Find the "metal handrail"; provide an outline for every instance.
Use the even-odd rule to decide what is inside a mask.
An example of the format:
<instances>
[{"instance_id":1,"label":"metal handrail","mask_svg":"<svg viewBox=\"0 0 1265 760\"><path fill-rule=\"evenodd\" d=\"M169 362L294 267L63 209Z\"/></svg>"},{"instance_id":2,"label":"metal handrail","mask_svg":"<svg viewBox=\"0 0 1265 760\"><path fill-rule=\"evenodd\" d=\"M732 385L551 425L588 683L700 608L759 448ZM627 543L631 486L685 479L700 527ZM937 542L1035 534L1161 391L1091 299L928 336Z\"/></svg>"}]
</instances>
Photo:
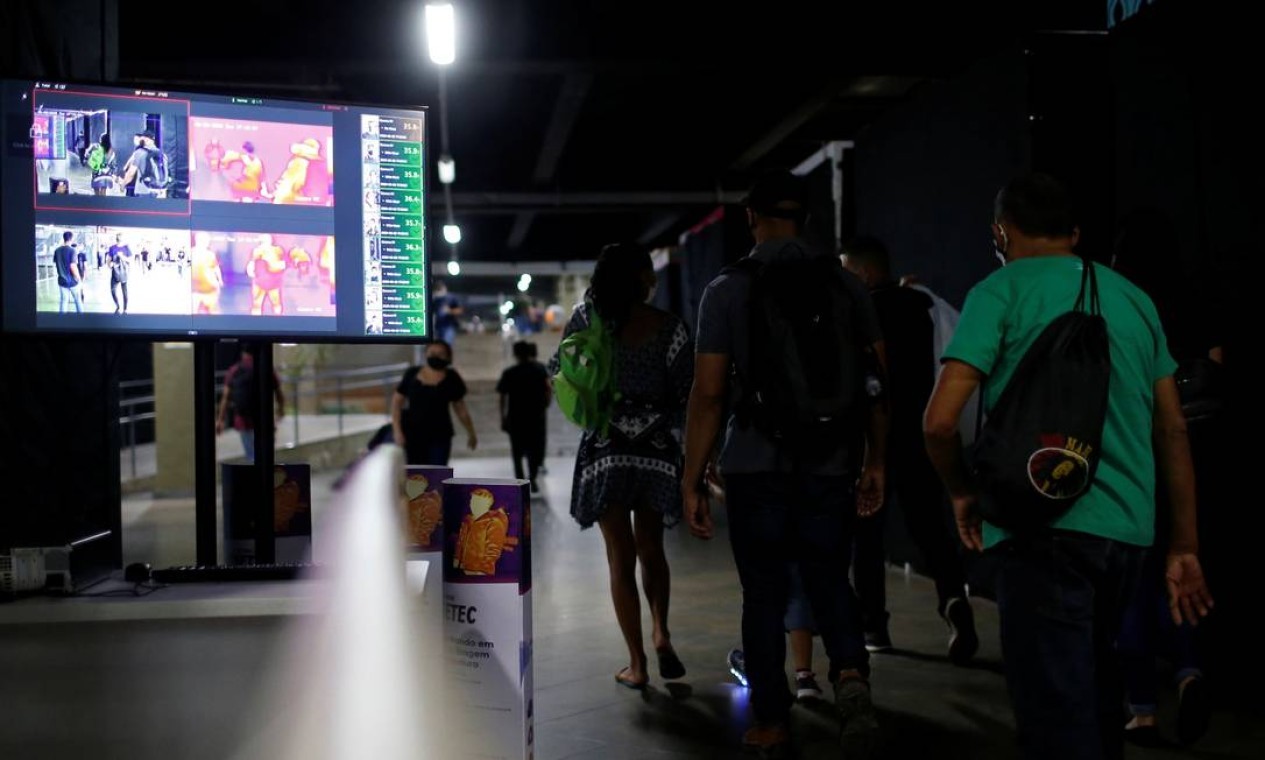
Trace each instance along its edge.
<instances>
[{"instance_id":1,"label":"metal handrail","mask_svg":"<svg viewBox=\"0 0 1265 760\"><path fill-rule=\"evenodd\" d=\"M280 367L279 375L286 391L288 404L295 412L291 414L293 438L290 445L295 447L300 441L300 416L298 412L301 399L335 397L335 408L329 413L337 416L339 437L344 434L345 392L376 388L383 388L385 405L389 408L391 395L401 373L411 365L404 362L388 364L340 368L323 367L317 373L300 367L296 373L286 373L286 367ZM153 379L123 380L118 385L121 397L119 401L120 413L119 424L126 428L126 440L130 453L131 475L134 480L137 476L137 459L136 424L156 419L156 411L138 409L156 404ZM216 399L222 395L227 370L216 371L215 384ZM128 396L127 391L141 390L143 395Z\"/></svg>"}]
</instances>

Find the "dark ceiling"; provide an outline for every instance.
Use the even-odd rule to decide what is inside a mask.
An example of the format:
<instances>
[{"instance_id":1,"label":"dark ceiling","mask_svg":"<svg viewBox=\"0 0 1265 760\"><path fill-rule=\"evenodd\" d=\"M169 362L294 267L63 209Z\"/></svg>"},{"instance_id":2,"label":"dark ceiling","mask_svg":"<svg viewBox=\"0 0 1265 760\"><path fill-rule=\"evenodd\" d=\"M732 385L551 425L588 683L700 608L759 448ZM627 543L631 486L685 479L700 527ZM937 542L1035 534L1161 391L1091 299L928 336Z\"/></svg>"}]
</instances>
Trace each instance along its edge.
<instances>
[{"instance_id":1,"label":"dark ceiling","mask_svg":"<svg viewBox=\"0 0 1265 760\"><path fill-rule=\"evenodd\" d=\"M1103 0L1026 3L782 2L752 4L654 0L632 3L560 0L455 0L459 29L457 62L447 72L451 150L457 164L456 216L464 231L462 259L500 261L592 259L604 242L629 238L656 245L673 240L728 195L742 190L759 170L799 163L828 140L854 138L869 122L921 85L951 77L973 61L1038 29L1102 29L1106 17ZM156 26L149 4L121 3L120 75L123 80L311 98L437 106L438 72L424 52L421 3L372 0L330 3L224 0L194 14L197 33L177 33L178 44L154 44ZM431 127L432 159L437 154L438 130Z\"/></svg>"}]
</instances>

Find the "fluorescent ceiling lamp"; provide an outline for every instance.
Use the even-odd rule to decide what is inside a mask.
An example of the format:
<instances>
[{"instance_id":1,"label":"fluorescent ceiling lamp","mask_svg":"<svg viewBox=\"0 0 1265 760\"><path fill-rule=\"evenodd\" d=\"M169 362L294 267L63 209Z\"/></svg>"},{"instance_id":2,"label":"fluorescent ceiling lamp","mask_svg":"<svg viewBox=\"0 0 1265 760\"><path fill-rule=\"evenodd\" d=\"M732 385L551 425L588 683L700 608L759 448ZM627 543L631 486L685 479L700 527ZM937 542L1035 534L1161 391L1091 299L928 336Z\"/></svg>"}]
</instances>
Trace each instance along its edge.
<instances>
[{"instance_id":1,"label":"fluorescent ceiling lamp","mask_svg":"<svg viewBox=\"0 0 1265 760\"><path fill-rule=\"evenodd\" d=\"M451 276L456 277L460 275L461 269L459 262L453 260L448 262L447 267L448 274Z\"/></svg>"},{"instance_id":2,"label":"fluorescent ceiling lamp","mask_svg":"<svg viewBox=\"0 0 1265 760\"><path fill-rule=\"evenodd\" d=\"M532 281L532 275L525 273L520 276L520 284L526 283L526 285L530 285Z\"/></svg>"},{"instance_id":3,"label":"fluorescent ceiling lamp","mask_svg":"<svg viewBox=\"0 0 1265 760\"><path fill-rule=\"evenodd\" d=\"M498 308L502 316L506 316L513 310L514 306L513 302L507 300Z\"/></svg>"},{"instance_id":4,"label":"fluorescent ceiling lamp","mask_svg":"<svg viewBox=\"0 0 1265 760\"><path fill-rule=\"evenodd\" d=\"M521 292L526 293L530 286L530 282L525 280L520 280L517 284L517 289Z\"/></svg>"},{"instance_id":5,"label":"fluorescent ceiling lamp","mask_svg":"<svg viewBox=\"0 0 1265 760\"><path fill-rule=\"evenodd\" d=\"M433 63L440 65L449 65L455 61L455 13L452 4L427 4L425 8L425 26L429 56Z\"/></svg>"},{"instance_id":6,"label":"fluorescent ceiling lamp","mask_svg":"<svg viewBox=\"0 0 1265 760\"><path fill-rule=\"evenodd\" d=\"M456 224L445 224L443 227L443 234L445 241L450 244L455 245L461 242L462 238L461 228Z\"/></svg>"},{"instance_id":7,"label":"fluorescent ceiling lamp","mask_svg":"<svg viewBox=\"0 0 1265 760\"><path fill-rule=\"evenodd\" d=\"M451 156L444 154L438 160L437 165L439 181L444 185L452 184L455 180L455 162Z\"/></svg>"}]
</instances>

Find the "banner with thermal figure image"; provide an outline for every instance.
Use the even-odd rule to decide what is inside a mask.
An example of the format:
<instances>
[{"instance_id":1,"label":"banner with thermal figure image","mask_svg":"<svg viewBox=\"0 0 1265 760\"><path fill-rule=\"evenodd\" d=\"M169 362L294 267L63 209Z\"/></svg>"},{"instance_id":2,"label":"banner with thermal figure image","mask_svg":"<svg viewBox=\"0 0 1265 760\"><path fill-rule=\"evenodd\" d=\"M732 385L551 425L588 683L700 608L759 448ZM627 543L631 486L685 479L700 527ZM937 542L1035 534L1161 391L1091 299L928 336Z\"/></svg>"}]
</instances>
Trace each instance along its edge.
<instances>
[{"instance_id":1,"label":"banner with thermal figure image","mask_svg":"<svg viewBox=\"0 0 1265 760\"><path fill-rule=\"evenodd\" d=\"M36 224L35 229L36 289L36 311L50 313L186 315L190 313L191 262L189 252L189 232L182 230L157 228Z\"/></svg>"},{"instance_id":2,"label":"banner with thermal figure image","mask_svg":"<svg viewBox=\"0 0 1265 760\"><path fill-rule=\"evenodd\" d=\"M333 128L326 126L192 116L190 122L190 189L193 200L326 207L334 206L332 155Z\"/></svg>"},{"instance_id":3,"label":"banner with thermal figure image","mask_svg":"<svg viewBox=\"0 0 1265 760\"><path fill-rule=\"evenodd\" d=\"M446 695L453 725L478 727L478 731L464 736L457 758L511 758L529 760L534 757L533 649L530 497L527 480L451 479L444 482L444 653L448 674Z\"/></svg>"},{"instance_id":4,"label":"banner with thermal figure image","mask_svg":"<svg viewBox=\"0 0 1265 760\"><path fill-rule=\"evenodd\" d=\"M194 314L223 314L265 316L297 316L336 317L334 272L336 267L333 236L198 230L193 232L193 272L191 280Z\"/></svg>"}]
</instances>

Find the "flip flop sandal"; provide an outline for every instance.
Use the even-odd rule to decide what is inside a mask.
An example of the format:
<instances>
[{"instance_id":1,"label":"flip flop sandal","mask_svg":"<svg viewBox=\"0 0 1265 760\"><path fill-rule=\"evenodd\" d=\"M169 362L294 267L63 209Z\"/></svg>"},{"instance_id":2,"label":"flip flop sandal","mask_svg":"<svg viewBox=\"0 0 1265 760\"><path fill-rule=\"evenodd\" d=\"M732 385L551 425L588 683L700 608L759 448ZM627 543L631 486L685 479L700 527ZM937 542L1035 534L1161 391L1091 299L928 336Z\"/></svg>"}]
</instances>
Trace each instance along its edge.
<instances>
[{"instance_id":1,"label":"flip flop sandal","mask_svg":"<svg viewBox=\"0 0 1265 760\"><path fill-rule=\"evenodd\" d=\"M624 674L629 672L630 669L626 667L620 671L615 676L615 681L620 685L631 690L638 691L643 691L647 686L647 682L640 682L634 681L629 678L624 677Z\"/></svg>"},{"instance_id":2,"label":"flip flop sandal","mask_svg":"<svg viewBox=\"0 0 1265 760\"><path fill-rule=\"evenodd\" d=\"M685 667L674 650L669 649L656 652L659 665L659 671L662 678L666 680L674 680L683 678L686 674Z\"/></svg>"}]
</instances>

